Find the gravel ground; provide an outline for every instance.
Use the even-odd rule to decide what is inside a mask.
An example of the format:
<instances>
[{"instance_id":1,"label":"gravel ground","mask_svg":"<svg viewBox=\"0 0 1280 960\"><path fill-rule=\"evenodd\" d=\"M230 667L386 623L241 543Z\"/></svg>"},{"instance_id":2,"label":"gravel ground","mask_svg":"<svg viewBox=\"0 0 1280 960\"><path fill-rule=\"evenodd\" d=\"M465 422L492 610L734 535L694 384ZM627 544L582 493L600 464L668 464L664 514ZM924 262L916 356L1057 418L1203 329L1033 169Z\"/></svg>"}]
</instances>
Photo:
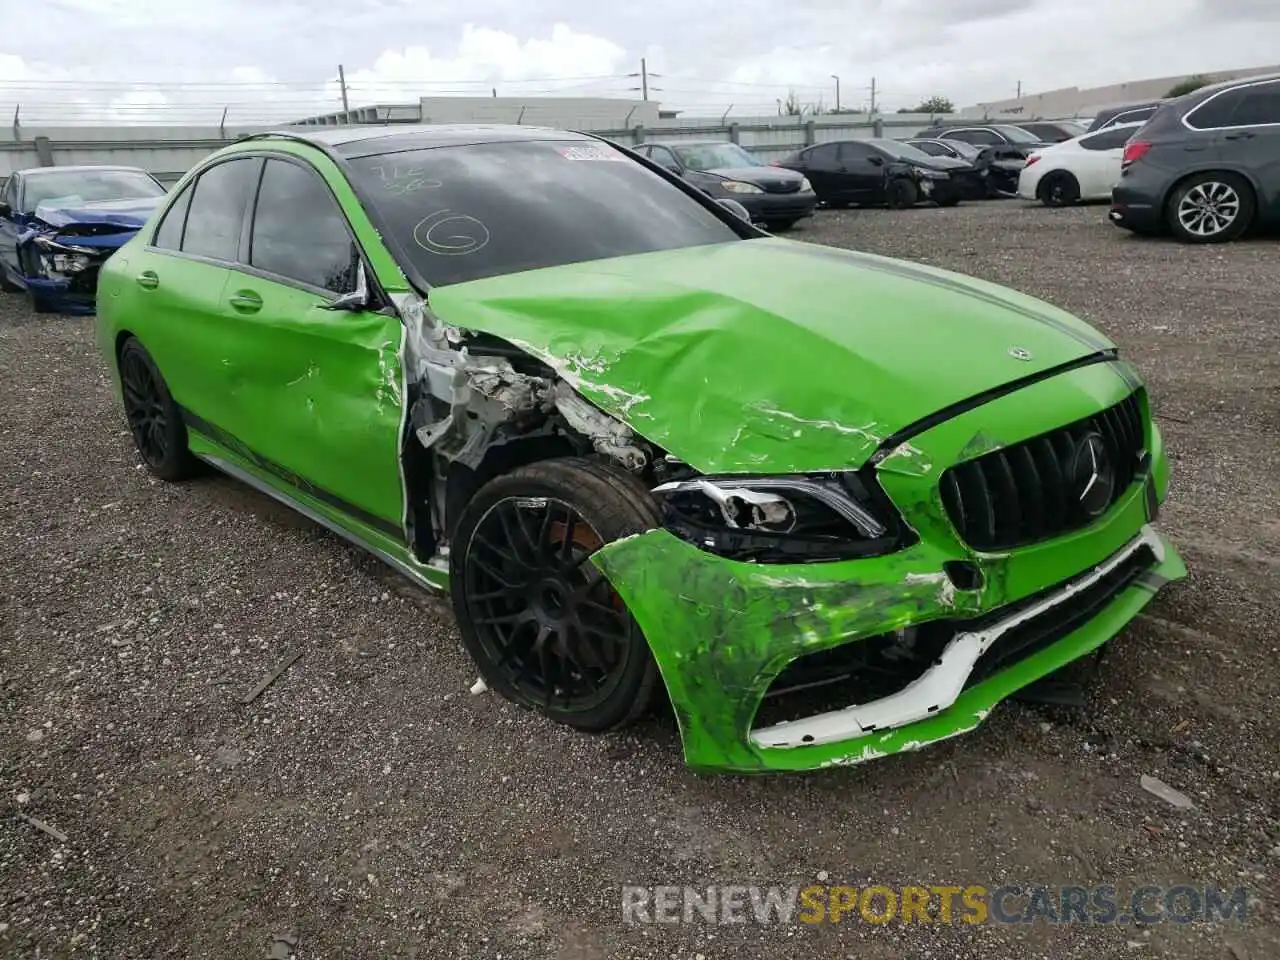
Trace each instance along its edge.
<instances>
[{"instance_id":1,"label":"gravel ground","mask_svg":"<svg viewBox=\"0 0 1280 960\"><path fill-rule=\"evenodd\" d=\"M825 212L795 237L921 260L1008 284L1079 313L1115 338L1147 375L1175 460L1174 488L1164 521L1194 573L1159 598L1113 647L1085 711L1006 704L980 731L922 752L837 772L779 778L699 778L682 768L673 723L659 717L622 736L581 737L468 688L474 679L444 603L416 593L353 548L224 477L165 487L140 469L92 348L91 320L30 316L17 296L0 300L0 563L0 803L0 953L16 957L263 957L289 954L280 936L297 937L296 958L744 958L794 956L880 958L1264 958L1280 956L1280 657L1280 450L1279 251L1272 239L1204 249L1137 240L1112 228L1099 208L1048 211L1007 200L943 210ZM622 884L804 884L820 879L848 884L1078 884L1247 886L1254 897L1246 923L1058 926L989 924L623 925ZM1139 789L1140 775L1152 774L1195 799L1197 810L1181 811ZM303 656L250 707L237 700L294 647ZM35 828L19 812L66 833L65 843Z\"/></svg>"}]
</instances>

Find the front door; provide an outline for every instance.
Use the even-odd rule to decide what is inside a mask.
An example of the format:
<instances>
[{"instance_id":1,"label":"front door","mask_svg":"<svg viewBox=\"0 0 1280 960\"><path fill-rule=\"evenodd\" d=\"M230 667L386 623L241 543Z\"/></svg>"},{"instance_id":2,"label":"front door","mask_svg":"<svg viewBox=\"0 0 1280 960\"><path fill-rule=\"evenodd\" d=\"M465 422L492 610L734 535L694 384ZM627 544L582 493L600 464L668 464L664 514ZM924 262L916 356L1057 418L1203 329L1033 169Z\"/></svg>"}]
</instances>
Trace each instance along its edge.
<instances>
[{"instance_id":1,"label":"front door","mask_svg":"<svg viewBox=\"0 0 1280 960\"><path fill-rule=\"evenodd\" d=\"M233 436L260 466L292 486L384 534L403 540L404 500L400 469L400 437L404 400L400 356L403 328L398 317L372 311L329 309L333 299L355 291L363 260L345 217L321 175L303 159L282 157L267 158L238 265L229 269L220 304L220 320L226 331L220 361L226 373L226 389L233 394L220 427Z\"/></svg>"}]
</instances>

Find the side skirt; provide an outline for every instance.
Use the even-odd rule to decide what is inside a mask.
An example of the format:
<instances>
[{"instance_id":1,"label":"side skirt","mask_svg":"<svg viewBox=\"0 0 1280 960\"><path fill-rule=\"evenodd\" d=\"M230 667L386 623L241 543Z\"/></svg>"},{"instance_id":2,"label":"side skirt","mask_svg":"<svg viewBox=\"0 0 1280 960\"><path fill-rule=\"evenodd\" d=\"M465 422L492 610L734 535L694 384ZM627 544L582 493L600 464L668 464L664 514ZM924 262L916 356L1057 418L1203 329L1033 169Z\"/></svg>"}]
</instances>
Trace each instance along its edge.
<instances>
[{"instance_id":1,"label":"side skirt","mask_svg":"<svg viewBox=\"0 0 1280 960\"><path fill-rule=\"evenodd\" d=\"M434 591L447 589L448 573L439 567L418 564L410 559L397 556L305 502L302 497L289 494L254 472L247 466L238 464L218 454L192 451L194 455L224 473L240 481L299 513L347 541L371 554L420 587ZM209 446L214 444L207 438L202 438Z\"/></svg>"}]
</instances>

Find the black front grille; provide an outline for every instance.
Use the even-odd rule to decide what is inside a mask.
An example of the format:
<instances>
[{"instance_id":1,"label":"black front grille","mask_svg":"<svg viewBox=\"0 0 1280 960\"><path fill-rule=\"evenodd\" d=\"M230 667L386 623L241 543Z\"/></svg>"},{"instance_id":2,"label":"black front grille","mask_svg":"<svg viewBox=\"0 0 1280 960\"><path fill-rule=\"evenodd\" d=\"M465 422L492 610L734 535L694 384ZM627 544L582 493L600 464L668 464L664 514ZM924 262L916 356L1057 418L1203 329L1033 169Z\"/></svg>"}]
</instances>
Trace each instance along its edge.
<instances>
[{"instance_id":1,"label":"black front grille","mask_svg":"<svg viewBox=\"0 0 1280 960\"><path fill-rule=\"evenodd\" d=\"M761 185L764 190L769 193L795 193L800 189L801 179L786 179L788 180L765 181Z\"/></svg>"},{"instance_id":2,"label":"black front grille","mask_svg":"<svg viewBox=\"0 0 1280 960\"><path fill-rule=\"evenodd\" d=\"M1140 468L1145 442L1140 390L1116 405L1084 419L947 469L940 480L944 507L963 540L974 549L988 551L1032 544L1084 527L1113 506L1134 481ZM1100 439L1115 475L1109 498L1103 503L1082 503L1083 486L1089 477L1079 475L1079 458L1089 451L1083 449L1086 439L1095 435Z\"/></svg>"}]
</instances>

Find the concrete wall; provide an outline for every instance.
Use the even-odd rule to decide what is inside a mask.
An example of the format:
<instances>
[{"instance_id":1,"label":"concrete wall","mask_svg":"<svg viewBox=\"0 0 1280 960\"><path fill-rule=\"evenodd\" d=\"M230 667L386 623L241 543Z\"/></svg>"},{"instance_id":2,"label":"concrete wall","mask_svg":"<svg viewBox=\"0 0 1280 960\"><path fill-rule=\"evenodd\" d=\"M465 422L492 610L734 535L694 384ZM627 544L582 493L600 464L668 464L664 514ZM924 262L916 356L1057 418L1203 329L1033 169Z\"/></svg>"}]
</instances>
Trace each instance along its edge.
<instances>
[{"instance_id":1,"label":"concrete wall","mask_svg":"<svg viewBox=\"0 0 1280 960\"><path fill-rule=\"evenodd\" d=\"M1174 86L1185 79L1186 74L1167 77L1135 81L1094 88L1068 87L1007 100L978 104L959 110L960 117L978 119L1029 120L1039 118L1092 117L1102 109L1127 103L1160 99ZM1275 73L1280 74L1280 65L1204 74L1212 82Z\"/></svg>"},{"instance_id":2,"label":"concrete wall","mask_svg":"<svg viewBox=\"0 0 1280 960\"><path fill-rule=\"evenodd\" d=\"M171 184L199 160L244 134L271 128L168 127L22 128L17 135L0 133L0 179L14 170L44 165L119 164L140 167ZM596 127L589 131L630 146L648 140L683 139L721 139L738 143L768 161L810 144L832 140L881 136L902 139L913 135L932 123L932 116L919 114L891 114L872 120L864 115L821 115L813 118L777 117L740 118L726 123L717 118L683 118L657 121L655 108L655 123Z\"/></svg>"}]
</instances>

